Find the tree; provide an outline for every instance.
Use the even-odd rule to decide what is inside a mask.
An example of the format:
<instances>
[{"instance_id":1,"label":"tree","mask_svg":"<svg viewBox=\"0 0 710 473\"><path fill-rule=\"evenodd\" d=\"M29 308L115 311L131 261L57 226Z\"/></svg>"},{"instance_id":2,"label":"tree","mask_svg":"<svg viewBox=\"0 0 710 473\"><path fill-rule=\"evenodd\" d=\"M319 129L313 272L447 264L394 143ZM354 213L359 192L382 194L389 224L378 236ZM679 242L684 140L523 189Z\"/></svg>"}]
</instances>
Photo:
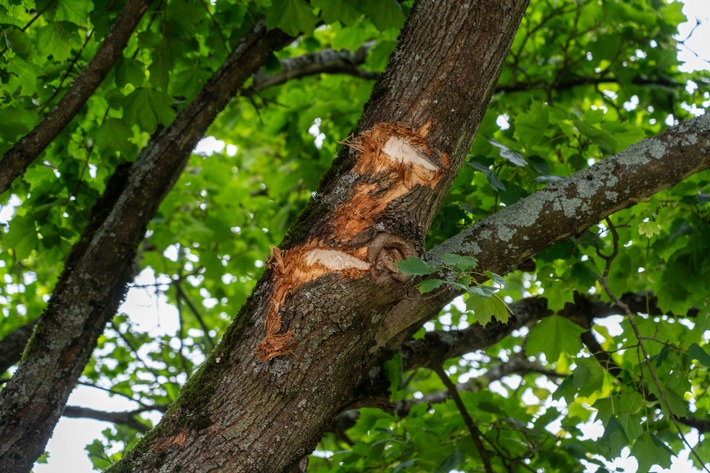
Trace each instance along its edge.
<instances>
[{"instance_id":1,"label":"tree","mask_svg":"<svg viewBox=\"0 0 710 473\"><path fill-rule=\"evenodd\" d=\"M691 447L697 467L707 455L707 338L707 183L709 119L705 116L675 123L709 98L702 88L707 76L678 72L672 35L683 18L678 4L566 2L402 2L276 0L233 5L222 2L81 2L64 0L27 7L0 2L10 20L2 26L4 107L0 112L4 156L0 166L4 202L16 209L3 238L4 277L3 346L25 348L3 350L3 370L18 365L0 393L0 470L27 471L41 454L61 413L109 418L119 424L107 440L133 447L110 471L293 471L314 448L337 453L325 459L313 458L309 470L394 470L577 471L630 447L642 471L653 464L668 465L672 452ZM156 283L182 311L178 336L154 342L116 312L130 282L146 266L167 277ZM166 412L160 424L136 442L140 411L110 416L66 406L68 395L80 379ZM239 150L209 157L190 154L207 130ZM581 440L579 426L594 414L605 426L600 441ZM96 465L103 468L121 456L95 443L89 448ZM597 321L616 313L626 316L614 337ZM451 379L458 369L485 368L477 383ZM519 388L486 389L487 383L520 374ZM447 304L462 294L468 310ZM190 351L207 355L198 369ZM177 395L180 376L192 375Z\"/></svg>"}]
</instances>

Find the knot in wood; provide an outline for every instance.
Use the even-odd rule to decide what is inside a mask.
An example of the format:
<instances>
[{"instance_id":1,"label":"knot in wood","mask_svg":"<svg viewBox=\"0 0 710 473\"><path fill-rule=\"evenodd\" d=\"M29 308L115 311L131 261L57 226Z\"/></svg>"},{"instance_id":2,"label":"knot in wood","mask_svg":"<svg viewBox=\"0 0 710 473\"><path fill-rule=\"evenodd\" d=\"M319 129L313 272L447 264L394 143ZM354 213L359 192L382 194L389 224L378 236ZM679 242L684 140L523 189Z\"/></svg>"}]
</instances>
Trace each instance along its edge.
<instances>
[{"instance_id":1,"label":"knot in wood","mask_svg":"<svg viewBox=\"0 0 710 473\"><path fill-rule=\"evenodd\" d=\"M380 233L368 244L368 259L371 264L371 274L373 278L378 284L383 285L390 279L394 279L401 282L405 282L411 280L411 275L400 274L395 262L406 259L417 254L413 244L398 236L386 233Z\"/></svg>"}]
</instances>

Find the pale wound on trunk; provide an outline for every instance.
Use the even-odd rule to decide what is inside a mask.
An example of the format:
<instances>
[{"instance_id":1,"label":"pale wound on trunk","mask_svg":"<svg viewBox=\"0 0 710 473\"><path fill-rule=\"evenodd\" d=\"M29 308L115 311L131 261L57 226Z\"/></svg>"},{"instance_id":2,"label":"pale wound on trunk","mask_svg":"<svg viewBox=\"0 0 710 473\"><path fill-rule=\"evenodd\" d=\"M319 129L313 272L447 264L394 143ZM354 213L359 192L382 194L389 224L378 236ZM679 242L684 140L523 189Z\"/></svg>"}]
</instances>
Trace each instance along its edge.
<instances>
[{"instance_id":1,"label":"pale wound on trunk","mask_svg":"<svg viewBox=\"0 0 710 473\"><path fill-rule=\"evenodd\" d=\"M373 232L380 214L390 203L418 186L427 186L434 189L449 166L448 155L432 150L427 143L428 125L417 130L400 124L380 123L347 143L357 154L356 164L349 172L355 179L348 199L326 216L331 233L328 245L321 239L312 238L300 245L284 252L274 247L267 263L273 272L272 296L265 320L265 337L257 346L255 351L259 360L263 362L290 353L295 342L293 329L281 334L282 322L280 312L288 295L304 284L326 274L335 272L352 279L368 275L379 284L383 284L390 278L405 282L408 278L398 273L396 261L417 255L413 244L396 235ZM368 231L376 235L366 245L353 248L352 242L354 237Z\"/></svg>"}]
</instances>

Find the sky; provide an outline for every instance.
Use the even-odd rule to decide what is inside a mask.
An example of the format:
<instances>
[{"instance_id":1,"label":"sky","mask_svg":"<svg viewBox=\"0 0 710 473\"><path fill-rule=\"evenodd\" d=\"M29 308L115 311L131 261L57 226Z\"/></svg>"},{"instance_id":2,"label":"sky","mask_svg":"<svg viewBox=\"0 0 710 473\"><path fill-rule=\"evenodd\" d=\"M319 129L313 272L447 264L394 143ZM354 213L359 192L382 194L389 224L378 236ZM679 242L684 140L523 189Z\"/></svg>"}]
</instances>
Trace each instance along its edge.
<instances>
[{"instance_id":1,"label":"sky","mask_svg":"<svg viewBox=\"0 0 710 473\"><path fill-rule=\"evenodd\" d=\"M49 464L35 465L34 473L88 473L94 471L85 451L85 446L101 436L101 431L111 427L111 424L88 419L75 419L61 418L48 444ZM710 70L710 0L685 0L684 12L690 21L681 26L678 38L686 39L695 25L695 17L702 23L685 42L685 47L681 46L679 57L685 64L683 70L690 71L703 69ZM146 290L132 289L120 310L128 314L140 330L149 330L152 335L175 334L177 327L177 311L163 298L155 297ZM122 411L138 408L137 404L121 397L111 397L103 391L79 385L71 395L68 404L109 411ZM688 454L687 450L676 457L670 470L664 470L657 467L652 472L689 473L695 471L687 460ZM628 448L621 457L608 466L619 468L619 472L636 473L636 459L628 458ZM199 151L208 153L225 145L207 137L198 147ZM142 272L136 280L137 285L155 283L155 276L151 270ZM600 424L591 423L587 434L594 437L601 435ZM697 437L692 436L688 439L697 441ZM590 468L589 473L595 470Z\"/></svg>"}]
</instances>

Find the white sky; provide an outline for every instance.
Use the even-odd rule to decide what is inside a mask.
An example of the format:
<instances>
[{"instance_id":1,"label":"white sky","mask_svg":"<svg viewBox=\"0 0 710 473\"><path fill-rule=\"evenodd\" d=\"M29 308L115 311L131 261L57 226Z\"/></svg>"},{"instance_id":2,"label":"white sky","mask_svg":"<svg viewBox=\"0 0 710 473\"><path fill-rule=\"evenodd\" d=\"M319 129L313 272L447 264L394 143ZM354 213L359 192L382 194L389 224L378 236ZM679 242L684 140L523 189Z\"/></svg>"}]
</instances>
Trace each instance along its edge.
<instances>
[{"instance_id":1,"label":"white sky","mask_svg":"<svg viewBox=\"0 0 710 473\"><path fill-rule=\"evenodd\" d=\"M85 419L73 419L61 418L47 447L49 454L49 463L44 465L35 465L34 473L89 473L93 471L85 450L85 446L101 436L101 431L111 427L109 423ZM701 24L679 52L679 58L686 63L683 69L688 71L704 69L710 70L710 23L710 0L685 0L684 14L691 20L680 28L680 39L686 38L695 23L694 18L700 18ZM175 308L168 305L165 299L160 300L145 290L132 289L120 310L129 314L134 322L139 324L140 329L150 330L152 335L175 334L177 329L177 316ZM78 385L69 399L69 404L90 407L96 409L110 411L122 411L138 408L137 404L117 396L111 397L103 391ZM688 460L688 450L675 457L671 469L665 470L656 467L653 472L687 473L696 471ZM629 450L625 448L621 457L608 466L624 473L635 473L637 468L636 459L628 458ZM223 147L224 143L219 142L210 136L198 145L198 151L208 153L213 149ZM155 283L153 271L144 271L137 280L138 284ZM599 422L590 424L588 434L594 438L600 436L604 432ZM691 434L688 440L697 441L697 437ZM231 156L237 149L227 149ZM591 468L590 473L596 470Z\"/></svg>"}]
</instances>

